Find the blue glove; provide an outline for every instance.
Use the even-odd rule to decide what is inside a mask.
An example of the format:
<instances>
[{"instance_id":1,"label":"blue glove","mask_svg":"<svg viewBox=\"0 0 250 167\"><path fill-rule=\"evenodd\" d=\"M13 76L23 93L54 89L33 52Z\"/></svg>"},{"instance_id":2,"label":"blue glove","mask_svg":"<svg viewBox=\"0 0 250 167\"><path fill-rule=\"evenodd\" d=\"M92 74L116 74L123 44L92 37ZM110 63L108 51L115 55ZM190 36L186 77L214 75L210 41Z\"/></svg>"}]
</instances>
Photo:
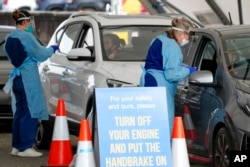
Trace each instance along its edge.
<instances>
[{"instance_id":1,"label":"blue glove","mask_svg":"<svg viewBox=\"0 0 250 167\"><path fill-rule=\"evenodd\" d=\"M190 72L190 74L191 74L196 71L197 71L197 67L188 67L188 68Z\"/></svg>"},{"instance_id":2,"label":"blue glove","mask_svg":"<svg viewBox=\"0 0 250 167\"><path fill-rule=\"evenodd\" d=\"M58 46L56 45L52 45L49 47L53 48L54 54L57 49L58 51Z\"/></svg>"}]
</instances>

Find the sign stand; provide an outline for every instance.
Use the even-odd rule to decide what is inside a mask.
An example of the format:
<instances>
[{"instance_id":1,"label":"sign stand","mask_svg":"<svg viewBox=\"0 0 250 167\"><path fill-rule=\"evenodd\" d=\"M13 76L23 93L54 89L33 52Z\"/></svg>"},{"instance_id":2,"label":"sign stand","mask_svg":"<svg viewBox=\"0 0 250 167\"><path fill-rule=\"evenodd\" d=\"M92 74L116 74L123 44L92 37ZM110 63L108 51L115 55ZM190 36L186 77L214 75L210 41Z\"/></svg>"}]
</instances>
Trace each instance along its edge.
<instances>
[{"instance_id":1,"label":"sign stand","mask_svg":"<svg viewBox=\"0 0 250 167\"><path fill-rule=\"evenodd\" d=\"M171 149L170 142L168 117L167 108L166 89L163 87L129 87L125 88L95 88L95 96L98 136L99 153L100 167L123 167L135 166L140 167L154 166L171 167L172 165Z\"/></svg>"}]
</instances>

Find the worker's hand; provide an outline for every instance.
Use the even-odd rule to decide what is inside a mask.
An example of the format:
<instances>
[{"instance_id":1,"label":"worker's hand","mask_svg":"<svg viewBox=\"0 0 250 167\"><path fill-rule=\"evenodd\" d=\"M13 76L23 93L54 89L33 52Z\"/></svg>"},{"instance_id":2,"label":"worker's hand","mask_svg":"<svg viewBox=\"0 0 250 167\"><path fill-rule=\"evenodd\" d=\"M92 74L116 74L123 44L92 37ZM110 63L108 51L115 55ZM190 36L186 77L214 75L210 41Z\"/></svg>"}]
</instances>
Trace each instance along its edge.
<instances>
[{"instance_id":1,"label":"worker's hand","mask_svg":"<svg viewBox=\"0 0 250 167\"><path fill-rule=\"evenodd\" d=\"M49 47L53 48L54 54L57 49L58 51L58 45L52 45Z\"/></svg>"}]
</instances>

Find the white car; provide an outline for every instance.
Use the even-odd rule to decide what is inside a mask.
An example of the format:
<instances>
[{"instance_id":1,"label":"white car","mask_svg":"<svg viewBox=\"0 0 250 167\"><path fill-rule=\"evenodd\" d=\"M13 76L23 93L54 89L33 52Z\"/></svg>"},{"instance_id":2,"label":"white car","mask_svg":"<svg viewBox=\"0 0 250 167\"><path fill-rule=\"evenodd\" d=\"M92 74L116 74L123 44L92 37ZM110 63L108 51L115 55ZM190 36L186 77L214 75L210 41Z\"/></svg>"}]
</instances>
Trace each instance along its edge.
<instances>
[{"instance_id":1,"label":"white car","mask_svg":"<svg viewBox=\"0 0 250 167\"><path fill-rule=\"evenodd\" d=\"M36 9L37 9L38 6L37 5L36 0L4 0L4 2L2 8L3 11L14 11L16 9L23 9L33 11Z\"/></svg>"},{"instance_id":2,"label":"white car","mask_svg":"<svg viewBox=\"0 0 250 167\"><path fill-rule=\"evenodd\" d=\"M164 32L166 28L171 26L171 22L172 18L164 16L140 15L111 15L99 13L77 13L72 15L57 28L48 45L59 44L59 49L48 61L41 63L39 67L42 84L44 88L49 108L50 120L42 122L37 134L36 145L39 148L49 148L57 104L58 99L63 98L65 102L68 122L70 133L78 136L80 123L82 119L87 117L92 110L94 102L93 92L95 88L101 88L129 86L138 86L141 73L142 73L141 65L144 65L148 48L152 39L159 34ZM117 56L112 60L107 59L104 50L103 35L108 33L116 35L119 39L119 47L117 51Z\"/></svg>"}]
</instances>

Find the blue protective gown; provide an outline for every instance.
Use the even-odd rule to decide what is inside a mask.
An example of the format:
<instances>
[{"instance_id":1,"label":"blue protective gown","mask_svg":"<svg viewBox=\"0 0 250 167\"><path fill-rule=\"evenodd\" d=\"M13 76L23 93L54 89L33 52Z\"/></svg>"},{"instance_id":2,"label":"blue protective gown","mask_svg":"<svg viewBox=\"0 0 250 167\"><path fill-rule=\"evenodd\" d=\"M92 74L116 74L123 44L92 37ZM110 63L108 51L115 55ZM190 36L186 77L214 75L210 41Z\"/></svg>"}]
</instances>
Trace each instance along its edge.
<instances>
[{"instance_id":1,"label":"blue protective gown","mask_svg":"<svg viewBox=\"0 0 250 167\"><path fill-rule=\"evenodd\" d=\"M53 55L53 48L49 47L49 48L42 46L32 34L16 28L13 32L6 36L5 41L4 50L14 67L10 74L9 80L4 88L5 92L9 93L12 89L11 98L12 96L12 109L14 109L13 113L14 115L12 131L13 136L12 139L12 146L22 151L30 147L34 144L37 124L39 120L44 120L48 119L47 103L44 94L39 75L38 68L38 62L44 61L48 58Z\"/></svg>"},{"instance_id":2,"label":"blue protective gown","mask_svg":"<svg viewBox=\"0 0 250 167\"><path fill-rule=\"evenodd\" d=\"M174 116L175 108L174 103L174 99L177 87L178 82L184 79L190 74L189 69L181 66L183 58L182 50L175 40L168 38L166 33L163 33L155 38L152 42L148 51L146 60L141 77L140 82L140 86L151 87L159 86L166 87L167 103L169 121L170 135L172 137L172 132Z\"/></svg>"}]
</instances>

